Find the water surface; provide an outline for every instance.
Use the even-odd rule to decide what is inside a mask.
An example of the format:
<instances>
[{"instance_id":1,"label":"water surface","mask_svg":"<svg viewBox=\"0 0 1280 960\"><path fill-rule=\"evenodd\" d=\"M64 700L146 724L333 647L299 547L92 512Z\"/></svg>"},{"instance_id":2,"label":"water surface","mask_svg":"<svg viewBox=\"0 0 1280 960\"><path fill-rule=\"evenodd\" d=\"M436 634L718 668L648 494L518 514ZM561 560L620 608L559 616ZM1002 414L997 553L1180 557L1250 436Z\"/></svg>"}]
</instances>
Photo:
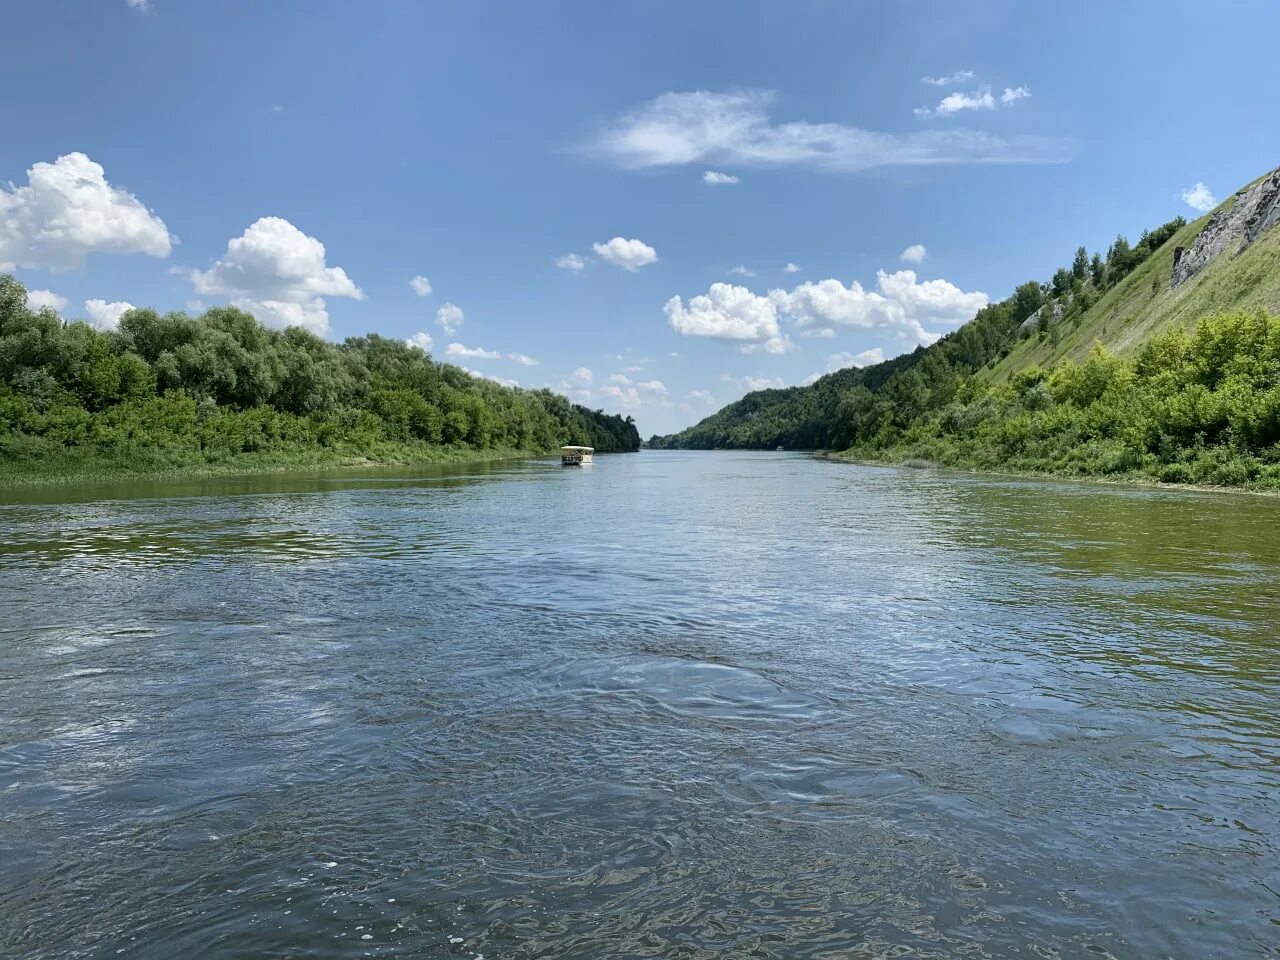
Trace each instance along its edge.
<instances>
[{"instance_id":1,"label":"water surface","mask_svg":"<svg viewBox=\"0 0 1280 960\"><path fill-rule=\"evenodd\" d=\"M0 951L5 958L683 957L1176 958L1280 957L1280 501L858 467L781 454L642 452L571 471L543 462L0 493Z\"/></svg>"}]
</instances>

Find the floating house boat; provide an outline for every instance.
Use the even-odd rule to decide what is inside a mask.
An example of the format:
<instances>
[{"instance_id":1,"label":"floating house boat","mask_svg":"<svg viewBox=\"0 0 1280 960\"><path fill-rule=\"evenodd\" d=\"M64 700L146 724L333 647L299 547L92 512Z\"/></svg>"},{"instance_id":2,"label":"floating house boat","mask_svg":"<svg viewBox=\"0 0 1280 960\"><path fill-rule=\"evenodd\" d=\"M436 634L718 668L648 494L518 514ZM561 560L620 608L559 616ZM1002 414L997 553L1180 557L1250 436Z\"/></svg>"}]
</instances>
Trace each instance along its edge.
<instances>
[{"instance_id":1,"label":"floating house boat","mask_svg":"<svg viewBox=\"0 0 1280 960\"><path fill-rule=\"evenodd\" d=\"M561 447L561 461L563 466L580 466L592 463L594 448L587 446L578 446L570 445Z\"/></svg>"}]
</instances>

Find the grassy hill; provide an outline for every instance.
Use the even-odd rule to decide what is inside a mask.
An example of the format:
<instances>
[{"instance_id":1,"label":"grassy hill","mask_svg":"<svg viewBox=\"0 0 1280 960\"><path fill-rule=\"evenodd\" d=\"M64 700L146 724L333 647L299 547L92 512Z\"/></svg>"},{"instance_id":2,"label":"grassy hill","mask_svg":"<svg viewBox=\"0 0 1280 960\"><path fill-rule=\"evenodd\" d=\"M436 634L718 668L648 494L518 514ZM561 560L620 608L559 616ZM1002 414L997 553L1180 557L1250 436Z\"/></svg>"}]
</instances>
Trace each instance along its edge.
<instances>
[{"instance_id":1,"label":"grassy hill","mask_svg":"<svg viewBox=\"0 0 1280 960\"><path fill-rule=\"evenodd\" d=\"M1034 336L1015 341L1008 354L992 368L978 372L979 379L989 382L1006 382L1019 371L1034 366L1049 368L1063 360L1083 361L1096 342L1119 355L1131 355L1155 335L1170 328L1189 330L1205 316L1238 311L1280 313L1280 230L1267 230L1239 256L1219 255L1206 269L1174 290L1169 285L1176 248L1189 248L1213 215L1234 203L1234 196L1211 213L1183 227L1143 263L1072 322L1065 323L1059 336Z\"/></svg>"},{"instance_id":2,"label":"grassy hill","mask_svg":"<svg viewBox=\"0 0 1280 960\"><path fill-rule=\"evenodd\" d=\"M1246 186L1212 213L1190 224L1179 219L1145 234L1133 248L1120 237L1103 258L1079 248L1074 262L1045 283L1029 282L939 342L874 367L838 371L806 387L754 392L678 434L650 440L653 447L835 449L854 456L891 461L920 457L961 466L1081 475L1119 475L1185 482L1280 486L1280 318L1280 271L1280 171L1274 171Z\"/></svg>"}]
</instances>

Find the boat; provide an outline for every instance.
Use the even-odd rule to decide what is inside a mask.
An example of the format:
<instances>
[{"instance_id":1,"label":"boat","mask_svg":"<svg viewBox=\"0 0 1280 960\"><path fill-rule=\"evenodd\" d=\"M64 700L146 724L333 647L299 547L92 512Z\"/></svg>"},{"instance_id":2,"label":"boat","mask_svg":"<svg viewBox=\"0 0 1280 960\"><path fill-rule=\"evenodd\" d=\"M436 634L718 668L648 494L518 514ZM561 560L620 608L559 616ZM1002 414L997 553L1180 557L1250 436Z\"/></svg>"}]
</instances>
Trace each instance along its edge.
<instances>
[{"instance_id":1,"label":"boat","mask_svg":"<svg viewBox=\"0 0 1280 960\"><path fill-rule=\"evenodd\" d=\"M592 463L594 448L587 446L568 445L561 448L561 461L563 466L577 466L588 465Z\"/></svg>"}]
</instances>

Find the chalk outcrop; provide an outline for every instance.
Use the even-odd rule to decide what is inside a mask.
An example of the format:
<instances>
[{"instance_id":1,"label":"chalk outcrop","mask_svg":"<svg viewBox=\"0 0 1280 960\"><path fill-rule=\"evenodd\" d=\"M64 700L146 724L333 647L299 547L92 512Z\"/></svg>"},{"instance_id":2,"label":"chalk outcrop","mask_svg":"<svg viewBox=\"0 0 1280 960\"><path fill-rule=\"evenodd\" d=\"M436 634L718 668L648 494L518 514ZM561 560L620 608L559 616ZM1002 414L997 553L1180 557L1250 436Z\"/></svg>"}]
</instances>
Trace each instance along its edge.
<instances>
[{"instance_id":1,"label":"chalk outcrop","mask_svg":"<svg viewBox=\"0 0 1280 960\"><path fill-rule=\"evenodd\" d=\"M1021 322L1018 332L1020 336L1027 336L1037 330L1047 307L1050 311L1047 317L1047 325L1051 326L1060 322L1064 315L1066 310L1074 300L1074 293L1068 292L1065 298L1066 302L1065 307L1061 299L1054 300L1043 305Z\"/></svg>"},{"instance_id":2,"label":"chalk outcrop","mask_svg":"<svg viewBox=\"0 0 1280 960\"><path fill-rule=\"evenodd\" d=\"M1230 249L1235 257L1250 246L1264 231L1280 222L1280 167L1237 193L1230 204L1214 214L1189 248L1179 247L1175 250L1170 286L1175 288L1193 277L1221 253Z\"/></svg>"}]
</instances>

